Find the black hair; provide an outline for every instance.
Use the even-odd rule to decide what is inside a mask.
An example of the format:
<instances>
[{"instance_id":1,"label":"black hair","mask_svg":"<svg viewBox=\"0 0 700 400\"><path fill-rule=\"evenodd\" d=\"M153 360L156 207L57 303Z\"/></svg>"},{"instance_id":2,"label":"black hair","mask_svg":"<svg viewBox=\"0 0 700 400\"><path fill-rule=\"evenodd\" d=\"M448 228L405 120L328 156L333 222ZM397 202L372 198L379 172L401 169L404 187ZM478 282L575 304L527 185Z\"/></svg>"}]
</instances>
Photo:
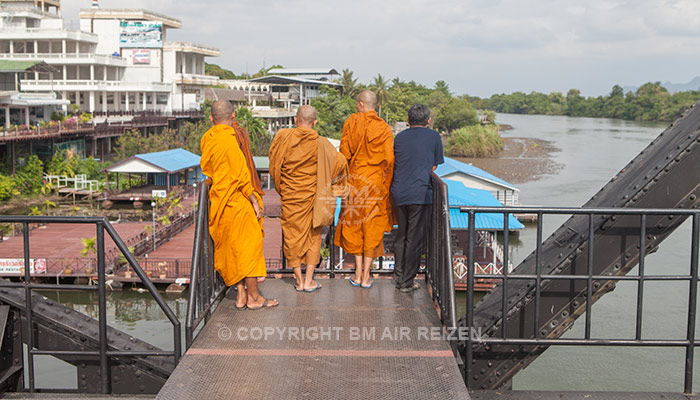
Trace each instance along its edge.
<instances>
[{"instance_id":1,"label":"black hair","mask_svg":"<svg viewBox=\"0 0 700 400\"><path fill-rule=\"evenodd\" d=\"M422 104L415 104L409 109L408 114L408 122L410 126L423 126L427 125L430 117L430 110L426 105Z\"/></svg>"}]
</instances>

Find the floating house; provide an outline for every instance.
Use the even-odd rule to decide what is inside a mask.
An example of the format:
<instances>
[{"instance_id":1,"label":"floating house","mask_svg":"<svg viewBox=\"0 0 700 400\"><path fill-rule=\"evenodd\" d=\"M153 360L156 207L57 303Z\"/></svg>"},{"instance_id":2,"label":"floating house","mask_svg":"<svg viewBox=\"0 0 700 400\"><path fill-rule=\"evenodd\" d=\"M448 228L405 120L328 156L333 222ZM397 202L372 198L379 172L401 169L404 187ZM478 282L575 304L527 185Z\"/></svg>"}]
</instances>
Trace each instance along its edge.
<instances>
[{"instance_id":1,"label":"floating house","mask_svg":"<svg viewBox=\"0 0 700 400\"><path fill-rule=\"evenodd\" d=\"M109 191L105 200L118 201L150 201L155 197L162 196L162 192L169 193L173 187L192 187L205 179L200 166L200 156L180 148L171 150L151 153L139 154L118 162L102 170L107 174L107 187L110 187L108 173L117 173L117 179L114 186L119 188L119 179L128 179L130 188L124 191Z\"/></svg>"},{"instance_id":2,"label":"floating house","mask_svg":"<svg viewBox=\"0 0 700 400\"><path fill-rule=\"evenodd\" d=\"M444 157L445 162L437 167L435 172L440 178L450 180L460 181L467 187L489 191L502 205L509 206L518 206L520 189L513 185L479 168L448 157Z\"/></svg>"},{"instance_id":3,"label":"floating house","mask_svg":"<svg viewBox=\"0 0 700 400\"><path fill-rule=\"evenodd\" d=\"M504 260L504 249L497 239L498 233L504 233L505 215L498 213L476 213L474 222L477 235L476 240L474 267L475 271L475 290L490 290L497 281L479 278L478 274L499 274L503 272ZM466 289L466 278L468 270L466 255L464 251L468 246L469 215L456 208L450 208L450 221L452 233L453 266L455 274L455 284L457 289ZM467 187L462 182L448 179L444 181L448 187L450 206L504 207L489 191ZM523 229L524 225L517 220L512 214L507 214L508 232L513 232ZM513 269L513 265L510 261L507 263L509 272Z\"/></svg>"}]
</instances>

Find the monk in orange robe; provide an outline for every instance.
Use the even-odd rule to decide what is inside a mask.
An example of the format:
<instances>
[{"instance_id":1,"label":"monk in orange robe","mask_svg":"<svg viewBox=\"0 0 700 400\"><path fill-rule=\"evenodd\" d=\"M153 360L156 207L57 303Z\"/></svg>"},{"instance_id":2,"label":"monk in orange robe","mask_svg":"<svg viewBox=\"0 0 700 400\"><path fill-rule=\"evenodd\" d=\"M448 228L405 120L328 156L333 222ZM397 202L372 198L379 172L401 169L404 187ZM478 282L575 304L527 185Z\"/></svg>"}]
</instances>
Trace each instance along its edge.
<instances>
[{"instance_id":1,"label":"monk in orange robe","mask_svg":"<svg viewBox=\"0 0 700 400\"><path fill-rule=\"evenodd\" d=\"M322 286L313 280L314 269L319 261L322 238L322 227L331 225L334 219L337 195L344 193L344 185L347 174L347 163L344 156L338 153L328 139L320 136L313 128L317 124L315 108L304 104L298 110L295 118L296 128L279 130L272 143L269 154L271 175L281 199L281 223L284 239L284 252L289 267L294 270L297 291L314 292ZM306 275L302 276L301 264L306 264Z\"/></svg>"},{"instance_id":2,"label":"monk in orange robe","mask_svg":"<svg viewBox=\"0 0 700 400\"><path fill-rule=\"evenodd\" d=\"M389 126L375 112L377 101L376 95L371 91L365 90L358 95L356 103L358 113L352 114L345 122L341 138L340 151L347 159L349 170L348 182L349 192L347 198L343 200L340 216L335 238L335 244L341 247L348 253L355 255L356 272L349 282L354 286L371 287L370 270L374 258L384 255L383 239L384 233L391 231L393 218L391 209L390 188L392 182L394 161L393 144L393 135Z\"/></svg>"},{"instance_id":3,"label":"monk in orange robe","mask_svg":"<svg viewBox=\"0 0 700 400\"><path fill-rule=\"evenodd\" d=\"M263 198L264 194L259 176L258 175L251 149L250 139L247 131L234 120L232 126L235 132L235 136L238 144L245 157L247 166L251 177L251 181L254 191L264 213L264 205ZM259 277L257 282L263 282L266 277ZM212 118L210 115L210 121Z\"/></svg>"},{"instance_id":4,"label":"monk in orange robe","mask_svg":"<svg viewBox=\"0 0 700 400\"><path fill-rule=\"evenodd\" d=\"M214 127L204 134L201 141L202 156L200 161L202 172L212 180L210 192L209 230L215 246L215 267L228 286L236 286L237 293L236 306L240 309L248 308L253 309L276 306L278 301L265 299L258 291L257 278L266 276L266 268L263 252L262 208L251 184L251 179L244 155L238 146L232 126L234 115L233 108L229 102L217 101L212 106L212 116Z\"/></svg>"}]
</instances>

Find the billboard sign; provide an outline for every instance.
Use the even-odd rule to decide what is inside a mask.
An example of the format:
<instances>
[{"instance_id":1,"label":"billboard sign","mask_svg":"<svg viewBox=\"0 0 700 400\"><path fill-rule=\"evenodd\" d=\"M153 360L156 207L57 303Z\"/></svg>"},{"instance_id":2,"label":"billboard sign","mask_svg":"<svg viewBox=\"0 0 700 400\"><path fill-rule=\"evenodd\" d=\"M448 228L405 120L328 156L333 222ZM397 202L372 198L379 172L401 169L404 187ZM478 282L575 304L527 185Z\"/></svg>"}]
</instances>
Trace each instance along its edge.
<instances>
[{"instance_id":1,"label":"billboard sign","mask_svg":"<svg viewBox=\"0 0 700 400\"><path fill-rule=\"evenodd\" d=\"M24 259L18 259L0 258L0 274L11 273L20 273L22 268L24 268ZM46 259L30 259L30 273L45 274L46 272Z\"/></svg>"},{"instance_id":2,"label":"billboard sign","mask_svg":"<svg viewBox=\"0 0 700 400\"><path fill-rule=\"evenodd\" d=\"M132 55L132 63L135 64L150 64L151 62L151 50L145 49L134 49Z\"/></svg>"},{"instance_id":3,"label":"billboard sign","mask_svg":"<svg viewBox=\"0 0 700 400\"><path fill-rule=\"evenodd\" d=\"M120 26L120 44L121 48L162 48L162 37L163 27L162 22L152 21L121 21Z\"/></svg>"}]
</instances>

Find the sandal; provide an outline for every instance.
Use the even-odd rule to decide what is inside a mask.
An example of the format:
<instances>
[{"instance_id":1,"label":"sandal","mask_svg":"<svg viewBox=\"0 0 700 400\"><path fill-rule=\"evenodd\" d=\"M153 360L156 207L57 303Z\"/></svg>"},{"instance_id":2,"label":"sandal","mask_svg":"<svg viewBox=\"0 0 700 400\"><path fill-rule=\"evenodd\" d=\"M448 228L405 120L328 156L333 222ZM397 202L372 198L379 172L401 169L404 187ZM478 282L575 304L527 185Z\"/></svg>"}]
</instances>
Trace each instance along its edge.
<instances>
[{"instance_id":1,"label":"sandal","mask_svg":"<svg viewBox=\"0 0 700 400\"><path fill-rule=\"evenodd\" d=\"M372 280L374 279L371 279L369 284L368 286L364 286L360 285L362 288L366 289L370 289L372 286L374 281Z\"/></svg>"},{"instance_id":2,"label":"sandal","mask_svg":"<svg viewBox=\"0 0 700 400\"><path fill-rule=\"evenodd\" d=\"M361 283L356 282L353 278L355 277L353 276L352 275L349 279L350 284L355 287L360 287L361 285Z\"/></svg>"},{"instance_id":3,"label":"sandal","mask_svg":"<svg viewBox=\"0 0 700 400\"><path fill-rule=\"evenodd\" d=\"M302 291L309 293L313 292L321 288L322 286L319 282L315 282L317 283L316 287L309 289L305 289Z\"/></svg>"},{"instance_id":4,"label":"sandal","mask_svg":"<svg viewBox=\"0 0 700 400\"><path fill-rule=\"evenodd\" d=\"M271 308L275 307L279 305L279 303L271 305L269 305L269 299L265 299L262 305L257 307L248 307L249 310L257 310L265 308Z\"/></svg>"},{"instance_id":5,"label":"sandal","mask_svg":"<svg viewBox=\"0 0 700 400\"><path fill-rule=\"evenodd\" d=\"M242 311L247 309L248 308L247 305L243 304L245 305L241 306L235 305L235 306L238 311Z\"/></svg>"}]
</instances>

